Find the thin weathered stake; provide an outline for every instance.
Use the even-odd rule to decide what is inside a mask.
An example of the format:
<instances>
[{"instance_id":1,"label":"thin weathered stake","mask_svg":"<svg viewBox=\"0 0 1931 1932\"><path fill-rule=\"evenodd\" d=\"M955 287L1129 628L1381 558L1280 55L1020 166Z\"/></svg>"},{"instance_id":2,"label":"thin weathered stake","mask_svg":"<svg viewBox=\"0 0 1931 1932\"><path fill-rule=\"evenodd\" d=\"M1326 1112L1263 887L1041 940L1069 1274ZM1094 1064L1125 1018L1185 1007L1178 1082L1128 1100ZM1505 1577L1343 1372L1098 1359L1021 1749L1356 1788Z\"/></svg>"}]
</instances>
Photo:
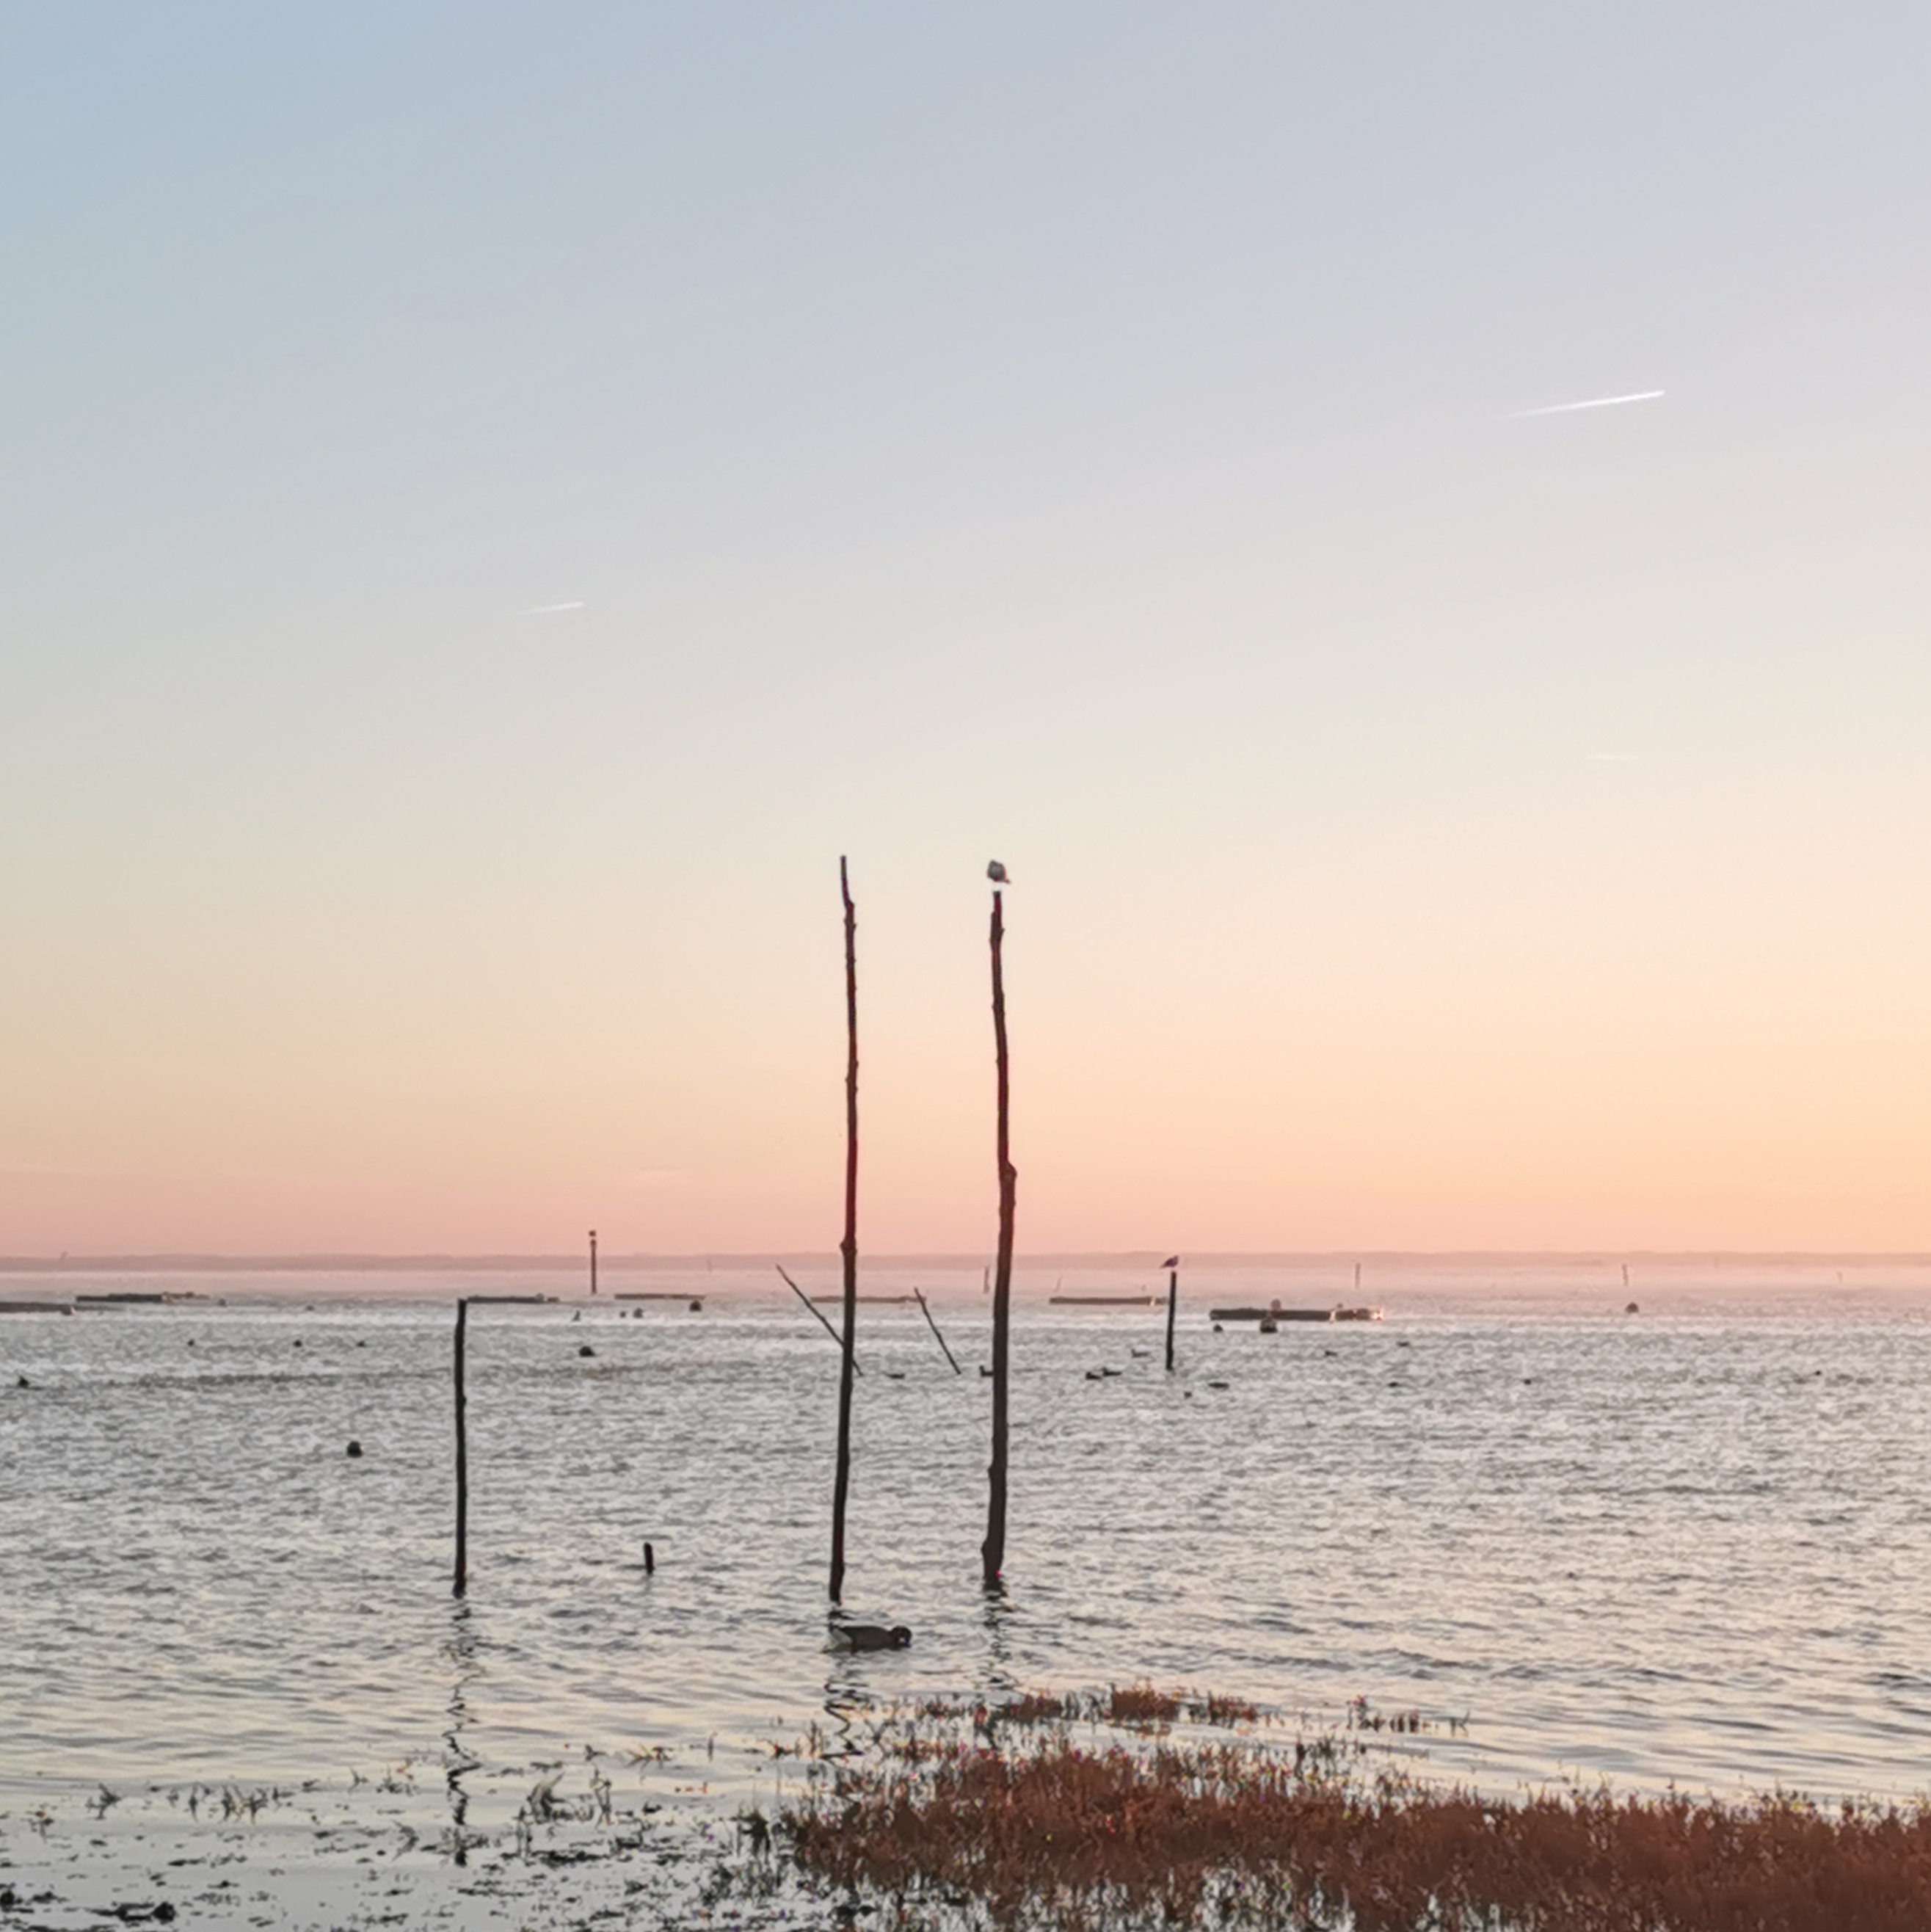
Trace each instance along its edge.
<instances>
[{"instance_id":1,"label":"thin weathered stake","mask_svg":"<svg viewBox=\"0 0 1931 1932\"><path fill-rule=\"evenodd\" d=\"M806 1308L835 1342L841 1342L839 1334L806 1294L790 1276L781 1264L774 1264L781 1277ZM854 1374L862 1375L862 1370L854 1354L853 1361Z\"/></svg>"},{"instance_id":2,"label":"thin weathered stake","mask_svg":"<svg viewBox=\"0 0 1931 1932\"><path fill-rule=\"evenodd\" d=\"M999 1230L994 1286L992 1354L992 1433L987 1532L982 1550L984 1586L991 1590L1002 1584L1007 1504L1009 1343L1016 1174L1009 1159L1009 1076L1003 975L1003 895L994 886L990 932L992 993L997 1067L997 1160L999 1193Z\"/></svg>"},{"instance_id":3,"label":"thin weathered stake","mask_svg":"<svg viewBox=\"0 0 1931 1932\"><path fill-rule=\"evenodd\" d=\"M956 1374L962 1374L962 1370L945 1341L922 1292L914 1286L913 1292L941 1348Z\"/></svg>"},{"instance_id":4,"label":"thin weathered stake","mask_svg":"<svg viewBox=\"0 0 1931 1932\"><path fill-rule=\"evenodd\" d=\"M1174 1369L1175 1330L1177 1310L1178 1270L1177 1265L1170 1270L1165 1341L1165 1367L1168 1372L1171 1373Z\"/></svg>"},{"instance_id":5,"label":"thin weathered stake","mask_svg":"<svg viewBox=\"0 0 1931 1932\"><path fill-rule=\"evenodd\" d=\"M589 1230L589 1292L595 1298L598 1293L598 1238L596 1230Z\"/></svg>"},{"instance_id":6,"label":"thin weathered stake","mask_svg":"<svg viewBox=\"0 0 1931 1932\"><path fill-rule=\"evenodd\" d=\"M837 1445L829 1592L832 1602L840 1602L845 1568L844 1529L850 1481L851 1414L854 1368L856 1295L856 1211L858 1161L858 1057L854 905L850 892L846 859L840 857L840 883L844 920L848 1045L847 1076L847 1144L844 1234L840 1248L843 1266L843 1325Z\"/></svg>"},{"instance_id":7,"label":"thin weathered stake","mask_svg":"<svg viewBox=\"0 0 1931 1932\"><path fill-rule=\"evenodd\" d=\"M458 1298L454 1340L454 1380L455 1440L455 1544L453 1594L460 1598L466 1593L466 1518L467 1497L465 1364L467 1298Z\"/></svg>"}]
</instances>

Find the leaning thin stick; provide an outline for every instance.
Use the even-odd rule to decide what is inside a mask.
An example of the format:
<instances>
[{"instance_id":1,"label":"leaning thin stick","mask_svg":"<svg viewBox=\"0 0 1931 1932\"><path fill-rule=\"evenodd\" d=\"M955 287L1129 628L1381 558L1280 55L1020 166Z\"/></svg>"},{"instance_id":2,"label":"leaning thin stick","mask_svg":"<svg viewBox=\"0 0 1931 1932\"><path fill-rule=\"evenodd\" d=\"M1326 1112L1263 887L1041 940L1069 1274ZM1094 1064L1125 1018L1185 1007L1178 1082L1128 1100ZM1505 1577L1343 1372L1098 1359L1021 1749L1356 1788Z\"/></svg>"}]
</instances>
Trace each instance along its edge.
<instances>
[{"instance_id":1,"label":"leaning thin stick","mask_svg":"<svg viewBox=\"0 0 1931 1932\"><path fill-rule=\"evenodd\" d=\"M944 1340L922 1292L915 1286L912 1291L945 1355L956 1374L962 1374L962 1370Z\"/></svg>"},{"instance_id":2,"label":"leaning thin stick","mask_svg":"<svg viewBox=\"0 0 1931 1932\"><path fill-rule=\"evenodd\" d=\"M775 1264L781 1277L842 1350L844 1347L843 1339L823 1314L780 1264ZM854 1354L853 1360L854 1371L862 1374L862 1371Z\"/></svg>"}]
</instances>

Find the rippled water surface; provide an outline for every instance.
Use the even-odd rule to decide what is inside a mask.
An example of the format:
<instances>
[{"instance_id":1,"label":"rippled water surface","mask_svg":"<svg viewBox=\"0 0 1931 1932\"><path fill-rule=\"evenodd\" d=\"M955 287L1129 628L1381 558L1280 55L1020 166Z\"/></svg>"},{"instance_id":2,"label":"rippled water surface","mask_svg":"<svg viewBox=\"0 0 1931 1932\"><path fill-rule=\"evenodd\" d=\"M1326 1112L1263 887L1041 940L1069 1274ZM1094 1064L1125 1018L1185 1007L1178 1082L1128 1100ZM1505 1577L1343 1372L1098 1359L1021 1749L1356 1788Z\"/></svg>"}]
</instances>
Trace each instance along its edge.
<instances>
[{"instance_id":1,"label":"rippled water surface","mask_svg":"<svg viewBox=\"0 0 1931 1932\"><path fill-rule=\"evenodd\" d=\"M1214 1300L1345 1297L1345 1280L1228 1270L1186 1278L1177 1375L1162 1370L1159 1311L1057 1309L1029 1282L1015 1317L1009 1595L990 1606L977 1586L988 1418L985 1303L976 1276L922 1275L966 1374L954 1376L915 1307L863 1309L847 1605L915 1628L910 1652L852 1658L827 1652L823 1600L837 1353L797 1304L748 1274L692 1276L706 1305L577 1301L574 1284L494 1279L169 1280L207 1300L0 1321L0 1781L343 1778L463 1754L508 1772L595 1744L670 1752L730 1790L747 1742L791 1735L850 1696L1156 1678L1330 1714L1355 1696L1425 1714L1431 1763L1500 1785L1577 1772L1633 1783L1910 1795L1924 1788L1931 1732L1931 1298L1921 1274L1677 1270L1627 1317L1614 1270L1387 1277L1382 1324L1210 1330ZM469 1339L472 1584L466 1606L451 1601L452 1297L462 1288L563 1294L555 1305L473 1308ZM10 1280L0 1298L161 1284Z\"/></svg>"}]
</instances>

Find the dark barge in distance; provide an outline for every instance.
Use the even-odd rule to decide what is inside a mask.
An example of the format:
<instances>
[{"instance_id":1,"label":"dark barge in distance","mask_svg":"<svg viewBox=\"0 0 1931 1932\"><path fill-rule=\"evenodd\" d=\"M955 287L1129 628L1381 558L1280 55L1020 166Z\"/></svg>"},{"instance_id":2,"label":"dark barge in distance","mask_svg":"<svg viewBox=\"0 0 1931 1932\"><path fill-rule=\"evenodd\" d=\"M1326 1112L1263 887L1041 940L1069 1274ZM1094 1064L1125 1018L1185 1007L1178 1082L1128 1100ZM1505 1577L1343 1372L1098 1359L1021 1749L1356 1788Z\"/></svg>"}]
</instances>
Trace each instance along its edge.
<instances>
[{"instance_id":1,"label":"dark barge in distance","mask_svg":"<svg viewBox=\"0 0 1931 1932\"><path fill-rule=\"evenodd\" d=\"M1221 1322L1252 1321L1266 1324L1288 1322L1327 1323L1350 1322L1378 1322L1384 1319L1384 1311L1378 1306L1310 1308L1286 1307L1276 1300L1267 1306L1235 1306L1211 1309L1209 1318Z\"/></svg>"}]
</instances>

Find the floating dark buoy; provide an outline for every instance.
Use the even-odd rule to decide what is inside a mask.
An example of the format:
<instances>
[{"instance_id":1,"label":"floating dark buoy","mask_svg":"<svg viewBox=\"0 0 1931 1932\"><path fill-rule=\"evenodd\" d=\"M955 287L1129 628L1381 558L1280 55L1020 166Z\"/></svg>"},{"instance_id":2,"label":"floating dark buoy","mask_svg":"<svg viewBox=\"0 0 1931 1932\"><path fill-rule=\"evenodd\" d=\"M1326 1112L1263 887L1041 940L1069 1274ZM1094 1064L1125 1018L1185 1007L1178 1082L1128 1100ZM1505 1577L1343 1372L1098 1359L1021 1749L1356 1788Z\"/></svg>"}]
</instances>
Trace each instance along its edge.
<instances>
[{"instance_id":1,"label":"floating dark buoy","mask_svg":"<svg viewBox=\"0 0 1931 1932\"><path fill-rule=\"evenodd\" d=\"M360 1459L363 1455L363 1450L358 1440L352 1438L347 1444L345 1453L347 1457L352 1459Z\"/></svg>"},{"instance_id":2,"label":"floating dark buoy","mask_svg":"<svg viewBox=\"0 0 1931 1932\"><path fill-rule=\"evenodd\" d=\"M874 1651L907 1648L911 1644L913 1634L908 1627L899 1625L889 1628L864 1624L834 1624L831 1632L834 1643L854 1651Z\"/></svg>"},{"instance_id":3,"label":"floating dark buoy","mask_svg":"<svg viewBox=\"0 0 1931 1932\"><path fill-rule=\"evenodd\" d=\"M1638 1303L1633 1300L1627 1304L1624 1312L1626 1315L1633 1316L1639 1314L1640 1311Z\"/></svg>"},{"instance_id":4,"label":"floating dark buoy","mask_svg":"<svg viewBox=\"0 0 1931 1932\"><path fill-rule=\"evenodd\" d=\"M643 1545L643 1568L647 1576L654 1574L655 1562L653 1546L647 1540Z\"/></svg>"},{"instance_id":5,"label":"floating dark buoy","mask_svg":"<svg viewBox=\"0 0 1931 1932\"><path fill-rule=\"evenodd\" d=\"M689 1304L689 1312L700 1312L703 1309L703 1302L700 1300L693 1299Z\"/></svg>"},{"instance_id":6,"label":"floating dark buoy","mask_svg":"<svg viewBox=\"0 0 1931 1932\"><path fill-rule=\"evenodd\" d=\"M292 1346L298 1348L304 1346L303 1342L299 1337L294 1340Z\"/></svg>"},{"instance_id":7,"label":"floating dark buoy","mask_svg":"<svg viewBox=\"0 0 1931 1932\"><path fill-rule=\"evenodd\" d=\"M17 1376L16 1386L19 1388L30 1388L32 1385L26 1375L22 1374Z\"/></svg>"},{"instance_id":8,"label":"floating dark buoy","mask_svg":"<svg viewBox=\"0 0 1931 1932\"><path fill-rule=\"evenodd\" d=\"M596 1352L589 1345L586 1344L580 1346L578 1352L580 1358L593 1358Z\"/></svg>"},{"instance_id":9,"label":"floating dark buoy","mask_svg":"<svg viewBox=\"0 0 1931 1932\"><path fill-rule=\"evenodd\" d=\"M355 1344L357 1348L365 1348L367 1345L366 1339L358 1339Z\"/></svg>"},{"instance_id":10,"label":"floating dark buoy","mask_svg":"<svg viewBox=\"0 0 1931 1932\"><path fill-rule=\"evenodd\" d=\"M1224 1332L1223 1325L1217 1322L1213 1324L1213 1333L1219 1334Z\"/></svg>"},{"instance_id":11,"label":"floating dark buoy","mask_svg":"<svg viewBox=\"0 0 1931 1932\"><path fill-rule=\"evenodd\" d=\"M190 1337L187 1339L186 1346L190 1348L193 1348L196 1345L194 1338Z\"/></svg>"}]
</instances>

